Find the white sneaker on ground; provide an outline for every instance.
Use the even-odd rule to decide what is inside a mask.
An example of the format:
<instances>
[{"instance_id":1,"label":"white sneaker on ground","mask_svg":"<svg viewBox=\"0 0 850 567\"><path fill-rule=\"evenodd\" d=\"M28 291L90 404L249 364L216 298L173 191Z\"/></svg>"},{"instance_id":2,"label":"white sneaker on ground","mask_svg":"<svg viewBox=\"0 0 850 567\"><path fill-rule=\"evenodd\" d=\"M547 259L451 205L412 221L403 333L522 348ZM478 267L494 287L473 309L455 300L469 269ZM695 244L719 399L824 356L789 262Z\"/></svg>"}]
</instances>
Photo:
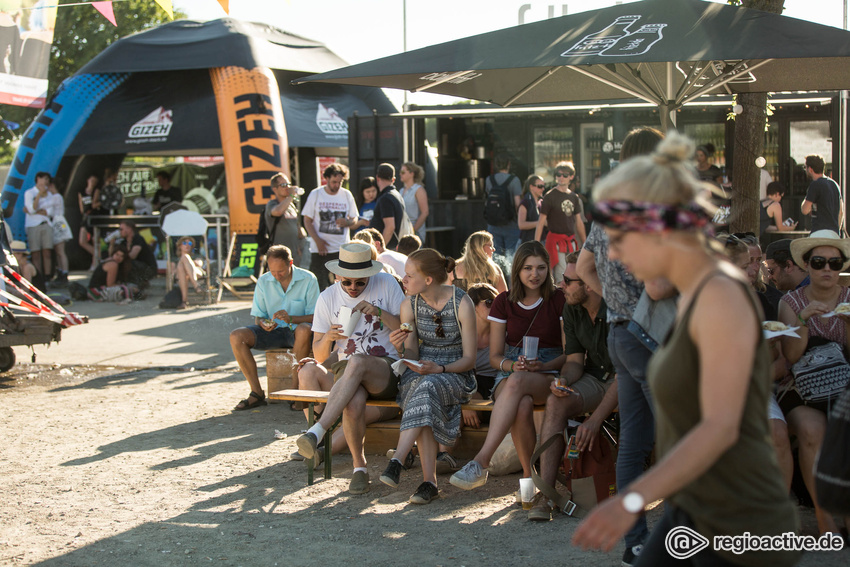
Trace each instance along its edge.
<instances>
[{"instance_id":1,"label":"white sneaker on ground","mask_svg":"<svg viewBox=\"0 0 850 567\"><path fill-rule=\"evenodd\" d=\"M487 470L482 468L478 462L473 460L468 462L465 466L455 473L450 478L450 483L459 488L466 490L470 490L482 486L487 482L488 474Z\"/></svg>"}]
</instances>

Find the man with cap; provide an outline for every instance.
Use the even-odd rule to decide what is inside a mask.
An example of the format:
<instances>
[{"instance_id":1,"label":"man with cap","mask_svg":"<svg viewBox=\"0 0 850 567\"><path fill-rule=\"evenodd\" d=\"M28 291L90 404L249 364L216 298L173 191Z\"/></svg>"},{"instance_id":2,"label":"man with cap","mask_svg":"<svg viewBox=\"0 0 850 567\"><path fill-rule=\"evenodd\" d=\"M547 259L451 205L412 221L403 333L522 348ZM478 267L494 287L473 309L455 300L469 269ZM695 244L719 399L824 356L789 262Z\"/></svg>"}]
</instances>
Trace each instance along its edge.
<instances>
[{"instance_id":1,"label":"man with cap","mask_svg":"<svg viewBox=\"0 0 850 567\"><path fill-rule=\"evenodd\" d=\"M314 458L320 441L341 415L344 433L353 458L354 472L349 489L352 494L362 494L369 491L369 479L363 447L365 436L367 398L378 399L395 399L398 391L398 378L389 366L398 359L398 353L389 340L390 332L399 328L399 312L404 296L396 279L382 270L382 263L371 259L372 247L362 242L355 241L341 245L339 259L327 262L327 268L339 280L319 295L313 323L313 354L318 361L324 361L337 346L339 361L326 369L314 360L306 363L298 374L323 374L319 381L332 386L326 406L318 422L297 440L298 451L305 459ZM349 323L348 312L357 322ZM350 325L347 336L344 332L346 324Z\"/></svg>"},{"instance_id":2,"label":"man with cap","mask_svg":"<svg viewBox=\"0 0 850 567\"><path fill-rule=\"evenodd\" d=\"M294 348L296 359L306 357L309 353L311 330L310 326L319 292L317 279L312 273L293 265L291 251L284 245L275 245L270 247L266 255L268 271L259 278L255 287L251 312L255 319L255 324L233 330L230 335L230 343L237 362L251 388L249 397L239 402L233 411L239 411L267 405L264 393L259 381L256 362L250 350L265 350L281 348Z\"/></svg>"},{"instance_id":3,"label":"man with cap","mask_svg":"<svg viewBox=\"0 0 850 567\"><path fill-rule=\"evenodd\" d=\"M770 281L775 285L777 289L784 292L791 291L804 287L810 283L810 279L808 273L794 263L791 252L792 239L782 239L772 242L766 249L765 256Z\"/></svg>"}]
</instances>

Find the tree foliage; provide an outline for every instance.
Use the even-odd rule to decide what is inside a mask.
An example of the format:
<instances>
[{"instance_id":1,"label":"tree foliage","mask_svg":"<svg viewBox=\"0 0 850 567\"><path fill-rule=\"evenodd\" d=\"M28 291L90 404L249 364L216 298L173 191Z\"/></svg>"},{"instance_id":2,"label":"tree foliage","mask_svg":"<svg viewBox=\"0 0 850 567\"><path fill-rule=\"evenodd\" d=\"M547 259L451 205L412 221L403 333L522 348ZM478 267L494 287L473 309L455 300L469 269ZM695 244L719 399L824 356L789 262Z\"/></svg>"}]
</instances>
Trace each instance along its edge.
<instances>
[{"instance_id":1,"label":"tree foliage","mask_svg":"<svg viewBox=\"0 0 850 567\"><path fill-rule=\"evenodd\" d=\"M114 26L91 6L72 6L62 7L62 4L75 3L80 0L60 0L50 58L48 76L49 83L48 98L54 94L63 81L69 77L119 38L154 27L169 20L168 15L152 0L130 0L112 3L118 27ZM38 113L37 109L0 104L0 115L4 119L20 124L20 128L13 131L0 126L0 163L9 163L14 155L14 139L22 135ZM175 19L185 18L185 13L174 10Z\"/></svg>"}]
</instances>

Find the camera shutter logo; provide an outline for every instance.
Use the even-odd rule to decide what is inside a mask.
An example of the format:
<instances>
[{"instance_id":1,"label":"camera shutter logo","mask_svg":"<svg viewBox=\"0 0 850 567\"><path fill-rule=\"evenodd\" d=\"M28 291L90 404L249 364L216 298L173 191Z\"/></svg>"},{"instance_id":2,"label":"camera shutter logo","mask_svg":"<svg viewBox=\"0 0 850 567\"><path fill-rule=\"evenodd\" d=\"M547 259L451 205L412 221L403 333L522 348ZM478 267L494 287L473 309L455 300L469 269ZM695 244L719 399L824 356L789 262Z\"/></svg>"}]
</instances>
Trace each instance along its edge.
<instances>
[{"instance_id":1,"label":"camera shutter logo","mask_svg":"<svg viewBox=\"0 0 850 567\"><path fill-rule=\"evenodd\" d=\"M688 527L680 526L674 528L669 531L665 539L665 547L670 556L679 560L683 560L692 557L704 549L709 546L709 540L694 530Z\"/></svg>"}]
</instances>

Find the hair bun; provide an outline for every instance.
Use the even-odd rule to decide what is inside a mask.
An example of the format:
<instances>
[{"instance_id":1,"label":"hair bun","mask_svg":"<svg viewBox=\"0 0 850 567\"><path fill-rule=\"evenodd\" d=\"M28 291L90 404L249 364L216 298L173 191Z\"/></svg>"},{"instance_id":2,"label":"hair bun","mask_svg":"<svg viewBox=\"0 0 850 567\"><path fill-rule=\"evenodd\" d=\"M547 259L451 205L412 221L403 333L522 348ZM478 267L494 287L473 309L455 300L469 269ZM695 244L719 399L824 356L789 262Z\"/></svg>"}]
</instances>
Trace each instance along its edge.
<instances>
[{"instance_id":1,"label":"hair bun","mask_svg":"<svg viewBox=\"0 0 850 567\"><path fill-rule=\"evenodd\" d=\"M667 135L666 138L659 143L652 155L654 162L659 165L671 166L689 161L695 153L695 145L693 141L681 134L674 131Z\"/></svg>"},{"instance_id":2,"label":"hair bun","mask_svg":"<svg viewBox=\"0 0 850 567\"><path fill-rule=\"evenodd\" d=\"M446 255L445 260L445 267L447 274L453 272L455 268L456 264L456 261L452 258Z\"/></svg>"}]
</instances>

